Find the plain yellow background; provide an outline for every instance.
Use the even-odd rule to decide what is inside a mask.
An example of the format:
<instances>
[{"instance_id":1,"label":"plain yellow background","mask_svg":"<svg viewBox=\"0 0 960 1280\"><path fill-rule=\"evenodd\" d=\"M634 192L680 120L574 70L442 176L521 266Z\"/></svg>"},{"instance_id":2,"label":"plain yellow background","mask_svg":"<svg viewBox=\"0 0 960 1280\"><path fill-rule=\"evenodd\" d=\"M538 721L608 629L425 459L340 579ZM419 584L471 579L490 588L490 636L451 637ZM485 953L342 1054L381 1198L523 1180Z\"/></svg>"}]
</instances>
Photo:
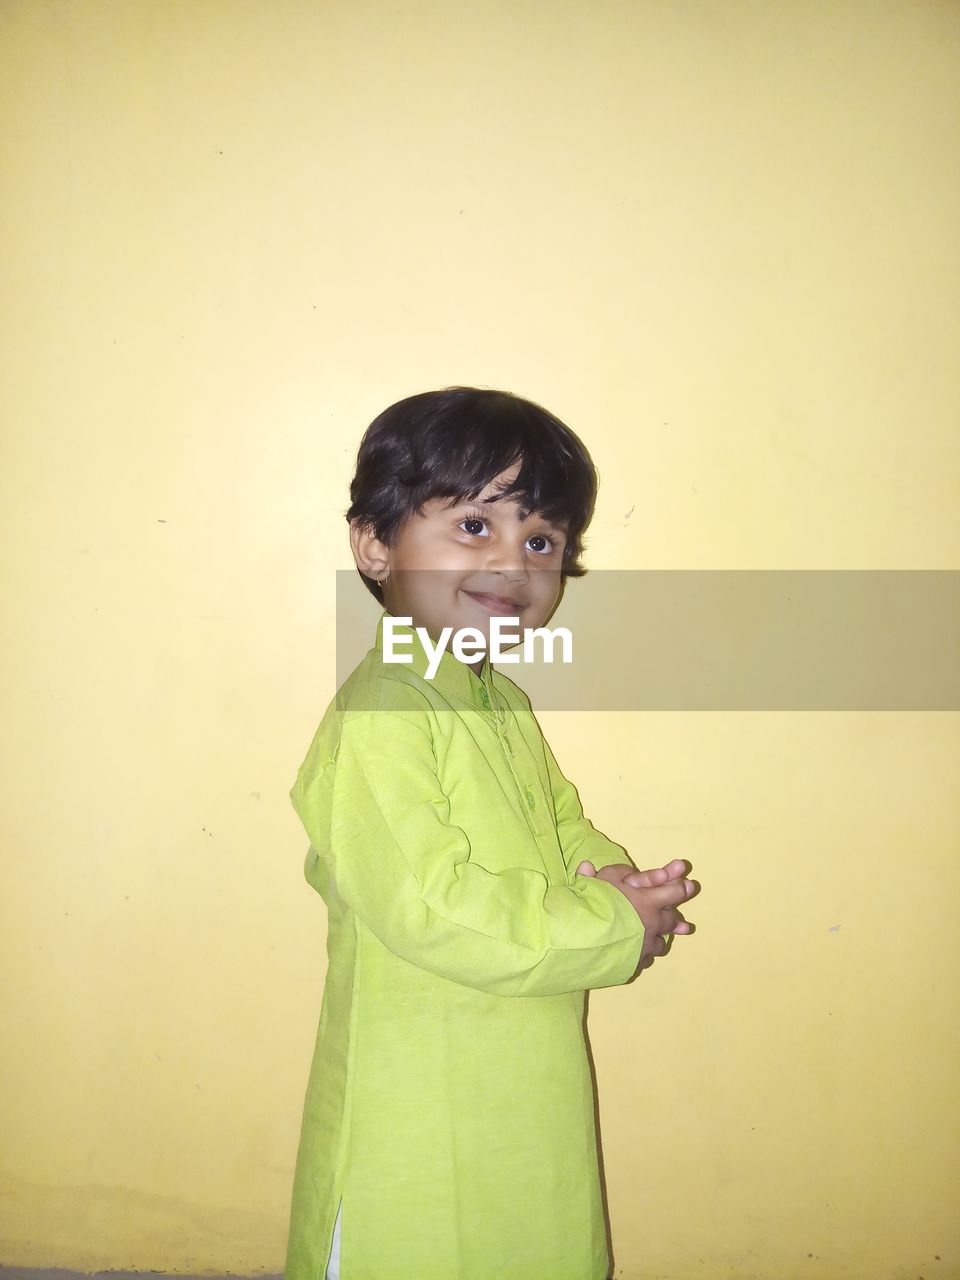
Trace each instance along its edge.
<instances>
[{"instance_id":1,"label":"plain yellow background","mask_svg":"<svg viewBox=\"0 0 960 1280\"><path fill-rule=\"evenodd\" d=\"M330 0L0 0L3 638L2 941L0 1260L22 1265L277 1272L282 1264L296 1138L324 978L325 909L301 877L306 842L286 795L333 688L334 570L351 567L344 516L357 441L373 415L403 395L456 382L506 388L541 401L584 437L602 478L586 563L609 568L958 568L960 6L952 0L477 0ZM700 929L631 987L593 992L589 1006L618 1277L890 1278L958 1276L958 866L960 721L955 713L553 714L541 720L590 817L642 866L687 856L705 887L692 915Z\"/></svg>"}]
</instances>

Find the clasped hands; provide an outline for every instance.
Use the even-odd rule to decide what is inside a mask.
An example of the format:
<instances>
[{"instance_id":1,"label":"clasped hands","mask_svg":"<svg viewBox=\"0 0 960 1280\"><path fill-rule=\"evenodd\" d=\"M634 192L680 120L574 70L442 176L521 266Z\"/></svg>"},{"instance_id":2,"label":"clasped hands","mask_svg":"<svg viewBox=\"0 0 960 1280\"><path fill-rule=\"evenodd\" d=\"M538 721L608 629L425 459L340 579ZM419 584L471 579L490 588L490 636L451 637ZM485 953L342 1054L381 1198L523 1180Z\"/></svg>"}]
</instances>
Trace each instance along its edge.
<instances>
[{"instance_id":1,"label":"clasped hands","mask_svg":"<svg viewBox=\"0 0 960 1280\"><path fill-rule=\"evenodd\" d=\"M644 925L644 937L637 971L648 968L655 958L668 952L670 935L692 933L695 925L686 921L677 909L678 905L695 896L700 890L699 883L686 878L689 864L678 858L661 867L641 871L628 864L615 863L596 869L591 861L581 861L576 873L602 879L612 884L629 899Z\"/></svg>"}]
</instances>

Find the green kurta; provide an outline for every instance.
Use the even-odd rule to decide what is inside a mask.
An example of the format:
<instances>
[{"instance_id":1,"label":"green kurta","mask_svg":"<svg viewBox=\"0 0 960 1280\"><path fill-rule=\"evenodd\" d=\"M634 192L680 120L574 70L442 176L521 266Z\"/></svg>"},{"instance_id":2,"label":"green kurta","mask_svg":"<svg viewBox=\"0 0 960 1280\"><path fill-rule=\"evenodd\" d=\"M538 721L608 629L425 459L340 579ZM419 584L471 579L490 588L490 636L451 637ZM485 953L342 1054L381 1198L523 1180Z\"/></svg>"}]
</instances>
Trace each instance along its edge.
<instances>
[{"instance_id":1,"label":"green kurta","mask_svg":"<svg viewBox=\"0 0 960 1280\"><path fill-rule=\"evenodd\" d=\"M285 1280L323 1280L341 1196L341 1280L607 1280L608 1264L598 1171L593 1091L582 1025L584 990L627 982L639 963L644 927L626 897L604 880L574 875L582 858L600 866L632 860L585 818L574 787L562 776L521 688L485 661L481 677L446 649L433 681L425 678L428 658L412 626L412 664L384 662L383 611L372 647L329 704L290 794L311 840L304 873L328 908L328 971L304 1110L293 1193Z\"/></svg>"}]
</instances>

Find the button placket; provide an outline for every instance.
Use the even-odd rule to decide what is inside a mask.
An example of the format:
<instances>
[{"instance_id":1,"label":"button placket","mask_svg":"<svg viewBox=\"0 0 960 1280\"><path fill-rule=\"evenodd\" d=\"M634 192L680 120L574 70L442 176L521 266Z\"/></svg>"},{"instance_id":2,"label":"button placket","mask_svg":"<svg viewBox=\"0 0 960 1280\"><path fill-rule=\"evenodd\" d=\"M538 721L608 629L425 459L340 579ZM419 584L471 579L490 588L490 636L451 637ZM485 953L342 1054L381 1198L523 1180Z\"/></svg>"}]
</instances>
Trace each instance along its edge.
<instances>
[{"instance_id":1,"label":"button placket","mask_svg":"<svg viewBox=\"0 0 960 1280\"><path fill-rule=\"evenodd\" d=\"M526 813L528 824L535 835L540 836L532 815L536 808L536 799L532 788L519 773L515 761L515 753L502 722L498 722L497 730L501 743L507 752L507 761L519 795L526 808Z\"/></svg>"},{"instance_id":2,"label":"button placket","mask_svg":"<svg viewBox=\"0 0 960 1280\"><path fill-rule=\"evenodd\" d=\"M478 677L480 686L477 695L484 711L492 720L499 739L525 811L525 816L533 834L539 838L540 834L533 816L537 807L535 795L531 787L519 774L516 765L516 753L507 732L507 714L501 703L495 706L491 703L489 692L483 680Z\"/></svg>"},{"instance_id":3,"label":"button placket","mask_svg":"<svg viewBox=\"0 0 960 1280\"><path fill-rule=\"evenodd\" d=\"M568 882L567 870L560 852L548 807L538 803L536 797L538 793L542 795L542 782L535 763L525 748L525 739L509 706L501 704L502 709L496 727L499 739L504 749L504 757L515 783L521 812L540 850L551 884L564 884ZM517 748L510 742L511 728L517 736Z\"/></svg>"}]
</instances>

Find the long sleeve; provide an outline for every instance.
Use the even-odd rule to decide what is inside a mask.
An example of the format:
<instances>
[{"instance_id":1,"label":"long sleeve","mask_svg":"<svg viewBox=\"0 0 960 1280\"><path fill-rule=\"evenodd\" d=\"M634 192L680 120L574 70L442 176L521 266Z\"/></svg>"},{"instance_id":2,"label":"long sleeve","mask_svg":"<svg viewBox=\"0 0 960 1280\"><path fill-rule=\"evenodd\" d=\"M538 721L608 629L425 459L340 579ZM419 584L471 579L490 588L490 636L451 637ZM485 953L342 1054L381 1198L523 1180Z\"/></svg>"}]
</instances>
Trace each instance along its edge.
<instances>
[{"instance_id":1,"label":"long sleeve","mask_svg":"<svg viewBox=\"0 0 960 1280\"><path fill-rule=\"evenodd\" d=\"M573 875L580 862L586 859L591 861L597 869L610 864L626 864L636 867L623 847L617 844L595 828L591 821L585 816L575 787L561 772L551 748L544 737L543 744L554 805L559 839L568 873Z\"/></svg>"},{"instance_id":2,"label":"long sleeve","mask_svg":"<svg viewBox=\"0 0 960 1280\"><path fill-rule=\"evenodd\" d=\"M305 760L290 797L338 895L390 951L413 964L453 981L497 995L548 995L624 983L637 970L644 927L627 899L612 884L582 875L563 885L551 884L545 872L519 866L493 872L471 857L471 835L451 820L449 800L440 783L432 738L415 715L399 711L346 712L334 753ZM575 821L568 796L562 801L566 824ZM504 840L523 838L514 828L504 832Z\"/></svg>"}]
</instances>

